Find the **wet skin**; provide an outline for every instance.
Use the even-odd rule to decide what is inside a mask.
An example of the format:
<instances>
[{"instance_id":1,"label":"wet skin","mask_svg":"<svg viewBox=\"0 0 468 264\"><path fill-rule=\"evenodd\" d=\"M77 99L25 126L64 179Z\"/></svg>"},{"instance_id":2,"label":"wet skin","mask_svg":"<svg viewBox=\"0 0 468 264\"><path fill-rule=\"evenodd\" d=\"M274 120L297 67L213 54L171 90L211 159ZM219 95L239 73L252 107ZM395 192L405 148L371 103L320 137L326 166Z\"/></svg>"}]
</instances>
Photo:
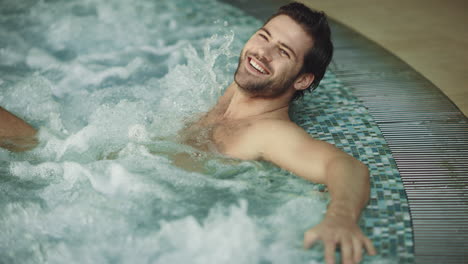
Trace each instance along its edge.
<instances>
[{"instance_id":1,"label":"wet skin","mask_svg":"<svg viewBox=\"0 0 468 264\"><path fill-rule=\"evenodd\" d=\"M6 110L0 107L0 147L5 148L11 151L16 152L25 151L34 148L37 144L36 134L36 130L31 126L22 120Z\"/></svg>"},{"instance_id":2,"label":"wet skin","mask_svg":"<svg viewBox=\"0 0 468 264\"><path fill-rule=\"evenodd\" d=\"M239 65L234 77L235 81L229 86L214 108L179 133L179 140L201 150L219 152L227 156L244 160L264 160L269 161L310 181L327 185L331 198L326 215L321 223L305 232L304 237L304 247L309 249L317 240L322 240L325 246L325 258L327 263L334 263L335 248L340 247L343 263L355 263L361 260L363 246L370 255L376 253L371 241L363 235L357 224L359 216L369 199L369 172L365 165L328 143L316 140L291 121L288 115L289 104L295 92L309 87L315 77L311 74L299 74L304 56L313 41L295 21L286 16L282 15L272 19L249 39L240 56ZM0 107L0 146L15 151L26 150L36 145L34 128Z\"/></svg>"},{"instance_id":3,"label":"wet skin","mask_svg":"<svg viewBox=\"0 0 468 264\"><path fill-rule=\"evenodd\" d=\"M326 184L330 193L331 201L324 219L320 224L304 233L304 247L309 248L319 239L325 244L325 258L327 263L335 263L335 249L340 248L343 264L361 262L363 247L372 255L377 254L371 242L362 232L357 224L361 212L368 202L370 189L368 169L365 165L332 145L314 139L289 119L288 112L290 101L296 91L306 89L314 79L312 74L299 74L305 53L313 41L295 21L283 15L274 18L252 36L243 49L233 83L227 88L225 93L219 100L216 106L197 121L188 125L180 134L181 141L204 151L217 151L227 156L245 160L264 160L269 161L304 178L313 182Z\"/></svg>"}]
</instances>

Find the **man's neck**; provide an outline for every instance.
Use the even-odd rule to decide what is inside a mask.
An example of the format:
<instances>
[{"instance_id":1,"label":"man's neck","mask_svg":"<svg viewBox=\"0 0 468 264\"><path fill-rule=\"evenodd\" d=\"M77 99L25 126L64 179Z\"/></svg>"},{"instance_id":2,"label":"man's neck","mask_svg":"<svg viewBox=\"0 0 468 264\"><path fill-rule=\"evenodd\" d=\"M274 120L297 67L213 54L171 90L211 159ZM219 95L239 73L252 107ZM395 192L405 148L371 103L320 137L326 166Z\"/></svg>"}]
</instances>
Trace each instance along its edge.
<instances>
[{"instance_id":1,"label":"man's neck","mask_svg":"<svg viewBox=\"0 0 468 264\"><path fill-rule=\"evenodd\" d=\"M227 88L227 89L224 95L226 98L227 107L223 115L223 119L241 119L265 115L273 113L286 116L288 115L289 104L291 96L292 95L286 94L276 98L265 98L253 96L245 92L234 82Z\"/></svg>"}]
</instances>

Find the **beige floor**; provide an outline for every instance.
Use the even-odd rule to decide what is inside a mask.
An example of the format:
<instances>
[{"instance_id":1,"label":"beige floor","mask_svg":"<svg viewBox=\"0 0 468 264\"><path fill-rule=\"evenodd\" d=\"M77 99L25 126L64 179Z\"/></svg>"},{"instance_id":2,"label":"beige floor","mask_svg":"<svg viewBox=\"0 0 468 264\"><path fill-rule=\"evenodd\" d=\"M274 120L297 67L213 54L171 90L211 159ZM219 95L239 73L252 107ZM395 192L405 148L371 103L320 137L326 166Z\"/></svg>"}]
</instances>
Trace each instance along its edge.
<instances>
[{"instance_id":1,"label":"beige floor","mask_svg":"<svg viewBox=\"0 0 468 264\"><path fill-rule=\"evenodd\" d=\"M468 21L468 1L464 0L389 0L385 1L379 0L303 0L303 2L313 8L325 11L329 16L361 33L370 39L378 43L405 61L437 86L468 116Z\"/></svg>"}]
</instances>

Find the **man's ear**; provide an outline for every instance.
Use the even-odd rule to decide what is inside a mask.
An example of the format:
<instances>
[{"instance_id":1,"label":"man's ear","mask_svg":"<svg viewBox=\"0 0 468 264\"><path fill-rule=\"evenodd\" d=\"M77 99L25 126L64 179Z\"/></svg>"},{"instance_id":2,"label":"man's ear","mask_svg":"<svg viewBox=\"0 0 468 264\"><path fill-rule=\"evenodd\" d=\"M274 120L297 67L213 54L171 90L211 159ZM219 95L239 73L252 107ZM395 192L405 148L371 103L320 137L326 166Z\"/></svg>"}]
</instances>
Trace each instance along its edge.
<instances>
[{"instance_id":1,"label":"man's ear","mask_svg":"<svg viewBox=\"0 0 468 264\"><path fill-rule=\"evenodd\" d=\"M315 77L312 73L303 73L297 78L294 84L294 89L297 90L303 90L307 89L311 85L314 80L314 76Z\"/></svg>"}]
</instances>

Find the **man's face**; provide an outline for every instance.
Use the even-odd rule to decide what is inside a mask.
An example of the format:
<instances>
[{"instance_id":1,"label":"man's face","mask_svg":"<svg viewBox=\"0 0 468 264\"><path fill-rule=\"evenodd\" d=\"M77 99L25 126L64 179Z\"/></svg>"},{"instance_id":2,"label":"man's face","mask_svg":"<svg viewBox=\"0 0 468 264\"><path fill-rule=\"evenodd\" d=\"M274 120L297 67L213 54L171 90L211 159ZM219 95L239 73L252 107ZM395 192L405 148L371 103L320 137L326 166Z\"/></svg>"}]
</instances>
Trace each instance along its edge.
<instances>
[{"instance_id":1,"label":"man's face","mask_svg":"<svg viewBox=\"0 0 468 264\"><path fill-rule=\"evenodd\" d=\"M234 77L236 83L244 90L255 96L270 98L278 97L291 89L296 79L303 64L303 60L305 55L312 44L312 40L299 24L289 17L285 15L279 15L271 20L254 34L245 45L241 53L239 60L239 64Z\"/></svg>"}]
</instances>

